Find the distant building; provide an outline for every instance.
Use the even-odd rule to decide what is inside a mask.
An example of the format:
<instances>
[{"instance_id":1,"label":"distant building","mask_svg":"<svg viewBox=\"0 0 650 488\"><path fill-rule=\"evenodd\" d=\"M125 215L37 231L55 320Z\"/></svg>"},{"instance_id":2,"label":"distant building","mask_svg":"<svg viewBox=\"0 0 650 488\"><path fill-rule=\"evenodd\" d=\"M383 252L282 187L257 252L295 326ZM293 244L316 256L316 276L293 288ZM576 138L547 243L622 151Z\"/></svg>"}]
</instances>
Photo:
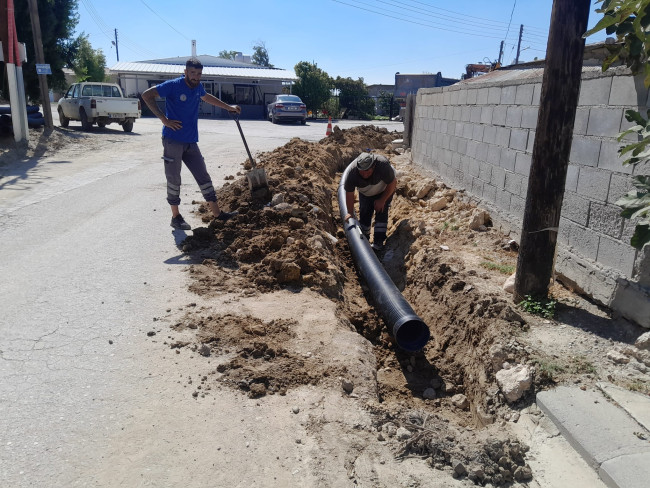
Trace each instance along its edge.
<instances>
[{"instance_id":1,"label":"distant building","mask_svg":"<svg viewBox=\"0 0 650 488\"><path fill-rule=\"evenodd\" d=\"M399 99L401 104L405 104L406 97L410 94L417 94L418 89L423 88L428 88L443 87L455 84L461 80L450 78L446 78L442 76L441 72L434 74L400 74L399 72L395 74L395 80L394 95L396 99Z\"/></svg>"},{"instance_id":2,"label":"distant building","mask_svg":"<svg viewBox=\"0 0 650 488\"><path fill-rule=\"evenodd\" d=\"M235 60L206 55L197 56L203 65L202 83L206 91L230 104L239 104L242 108L242 118L262 119L266 117L266 105L271 102L274 96L283 92L285 88L289 90L298 77L291 71L280 69L263 67L250 63L250 56L240 56ZM138 96L150 87L183 75L186 61L190 56L133 62L119 62L110 68L110 72L117 77L118 81L127 96ZM200 107L200 115L206 117L227 117L226 111L203 102ZM158 104L164 105L162 98Z\"/></svg>"},{"instance_id":3,"label":"distant building","mask_svg":"<svg viewBox=\"0 0 650 488\"><path fill-rule=\"evenodd\" d=\"M394 91L395 85L379 84L372 85L368 85L367 88L369 96L374 99L376 111L377 115L391 115L391 114L385 113L379 103L379 98L383 93L387 93L393 95ZM392 114L393 116L397 114Z\"/></svg>"}]
</instances>

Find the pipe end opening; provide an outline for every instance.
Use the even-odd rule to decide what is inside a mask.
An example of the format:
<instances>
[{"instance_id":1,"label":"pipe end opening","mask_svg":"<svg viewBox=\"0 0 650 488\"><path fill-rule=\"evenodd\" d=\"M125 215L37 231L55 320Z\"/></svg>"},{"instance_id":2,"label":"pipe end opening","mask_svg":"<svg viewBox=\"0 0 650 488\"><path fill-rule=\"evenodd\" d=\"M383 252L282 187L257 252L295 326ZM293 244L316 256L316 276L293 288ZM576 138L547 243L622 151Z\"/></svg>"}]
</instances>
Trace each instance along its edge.
<instances>
[{"instance_id":1,"label":"pipe end opening","mask_svg":"<svg viewBox=\"0 0 650 488\"><path fill-rule=\"evenodd\" d=\"M420 320L409 320L394 328L394 334L397 344L403 349L409 352L415 352L421 350L427 343L430 337L430 331L424 322Z\"/></svg>"}]
</instances>

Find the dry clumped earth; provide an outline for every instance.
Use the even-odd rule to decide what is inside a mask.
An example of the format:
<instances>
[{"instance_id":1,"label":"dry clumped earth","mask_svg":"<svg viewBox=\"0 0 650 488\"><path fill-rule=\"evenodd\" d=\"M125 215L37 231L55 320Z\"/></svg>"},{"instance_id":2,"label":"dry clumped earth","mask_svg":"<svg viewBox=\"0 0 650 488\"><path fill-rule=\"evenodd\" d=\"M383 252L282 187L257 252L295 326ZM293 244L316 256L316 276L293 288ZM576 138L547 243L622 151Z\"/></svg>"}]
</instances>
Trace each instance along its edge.
<instances>
[{"instance_id":1,"label":"dry clumped earth","mask_svg":"<svg viewBox=\"0 0 650 488\"><path fill-rule=\"evenodd\" d=\"M335 390L358 399L373 416L377 442L390 443L397 458L418 456L433 469L449 470L456 478L466 478L477 484L501 485L532 480L534 474L526 462L527 447L508 431L507 424L517 422L522 411L533 412L535 392L565 382L588 388L603 380L646 394L650 393L650 353L632 345L645 330L616 317L555 282L550 291L557 302L555 318L541 318L519 308L501 287L516 265L517 243L493 228L488 214L474 205L462 190L449 188L411 165L407 153L392 143L402 135L369 125L343 131L335 127L333 135L315 144L297 139L271 152L262 154L256 163L267 172L270 191L250 191L244 174L251 168L248 160L238 178L227 182L218 195L221 206L240 213L228 223L210 219L206 205L195 202L207 227L197 228L181 247L196 260L190 268L192 289L200 295L215 296L236 290L243 296L254 296L285 288L296 293L306 287L336 302L341 329L353 329L373 345L375 375L360 377L347 365L316 355L300 353L290 348L298 324L292 320L264 321L250 316L220 315L192 308L172 326L177 331L195 330L191 340L169 340L170 348L189 348L208 358L220 358L216 369L207 364L193 393L197 399L219 384L240 390L243 395L259 399L307 384ZM380 260L398 288L431 330L431 340L422 351L411 355L397 348L373 306L366 286L360 283L344 237L336 197L341 171L361 152L369 149L388 156L398 171L399 183L390 213L388 239Z\"/></svg>"}]
</instances>

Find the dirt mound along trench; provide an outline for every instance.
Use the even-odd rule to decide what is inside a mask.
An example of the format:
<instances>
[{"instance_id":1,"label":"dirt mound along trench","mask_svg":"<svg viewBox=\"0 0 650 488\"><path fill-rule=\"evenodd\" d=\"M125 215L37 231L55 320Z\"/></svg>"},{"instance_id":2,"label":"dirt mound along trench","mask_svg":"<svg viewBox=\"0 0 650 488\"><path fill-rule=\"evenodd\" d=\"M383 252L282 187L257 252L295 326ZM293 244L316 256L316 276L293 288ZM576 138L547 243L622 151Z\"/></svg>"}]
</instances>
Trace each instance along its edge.
<instances>
[{"instance_id":1,"label":"dirt mound along trench","mask_svg":"<svg viewBox=\"0 0 650 488\"><path fill-rule=\"evenodd\" d=\"M431 329L432 341L421 353L408 354L395 348L394 343L368 299L367 289L358 280L339 222L336 195L338 180L335 175L361 152L372 148L393 157L389 144L400 135L366 126L346 131L335 130L333 136L314 144L297 139L260 157L258 163L268 174L270 195L251 195L244 177L221 188L218 198L222 207L239 210L239 215L227 223L211 220L204 203L198 208L208 226L197 230L185 241L183 250L204 261L202 265L193 267L193 290L208 295L234 286L253 292L266 292L285 287L308 287L338 302L341 314L374 345L377 365L378 416L387 423L408 409L422 410L429 421L464 428L487 426L487 439L503 430L493 423L510 415L511 410L495 383L495 372L504 361L521 362L527 354L516 338L525 322L501 295L488 292L486 273L467 268L459 255L465 247L479 247L505 261L516 258L502 249L501 238L484 226L482 233L468 230L476 209L454 191L439 183L410 174L408 166L399 168L399 185L390 214L389 235L382 259L387 270L408 301ZM217 370L220 380L257 397L282 391L300 384L313 384L326 376L316 362L307 361L282 346L291 332L291 323L265 324L227 317L235 329L257 331L242 337L242 345L236 346L235 355ZM517 455L504 457L500 471L488 453L491 444L477 442L451 431L443 445L434 440L425 424L402 419L412 439L401 446L401 455L427 455L433 466L463 464L454 471L478 482L506 483L515 476L526 480L529 470ZM199 348L209 347L210 354L227 354L207 323L197 337ZM484 460L479 462L460 455L468 441L480 446ZM516 442L506 438L499 441L503 447Z\"/></svg>"}]
</instances>

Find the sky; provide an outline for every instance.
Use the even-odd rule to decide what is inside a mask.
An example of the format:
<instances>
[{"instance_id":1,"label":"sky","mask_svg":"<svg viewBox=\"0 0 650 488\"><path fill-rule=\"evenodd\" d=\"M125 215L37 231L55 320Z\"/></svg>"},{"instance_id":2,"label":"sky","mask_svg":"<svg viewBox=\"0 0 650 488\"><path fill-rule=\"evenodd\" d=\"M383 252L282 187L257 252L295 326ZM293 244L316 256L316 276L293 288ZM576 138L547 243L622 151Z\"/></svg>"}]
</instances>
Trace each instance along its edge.
<instances>
[{"instance_id":1,"label":"sky","mask_svg":"<svg viewBox=\"0 0 650 488\"><path fill-rule=\"evenodd\" d=\"M297 62L306 61L314 63L332 77L362 78L366 84L393 84L396 71L403 74L441 73L446 78L460 78L467 64L494 62L500 57L500 43L504 42L502 64L511 64L515 61L521 24L523 28L519 60L523 62L544 57L552 7L552 0L344 0L193 0L182 2L175 0L79 0L77 34L86 33L94 49L102 49L109 68L117 63L114 32L117 28L119 61L138 61L191 55L191 40L197 40L197 54L216 55L223 50L253 54L253 45L263 43L268 51L270 63L276 67L292 71ZM596 0L592 0L589 28L599 20ZM587 43L602 41L606 36L602 33L588 38Z\"/></svg>"}]
</instances>

